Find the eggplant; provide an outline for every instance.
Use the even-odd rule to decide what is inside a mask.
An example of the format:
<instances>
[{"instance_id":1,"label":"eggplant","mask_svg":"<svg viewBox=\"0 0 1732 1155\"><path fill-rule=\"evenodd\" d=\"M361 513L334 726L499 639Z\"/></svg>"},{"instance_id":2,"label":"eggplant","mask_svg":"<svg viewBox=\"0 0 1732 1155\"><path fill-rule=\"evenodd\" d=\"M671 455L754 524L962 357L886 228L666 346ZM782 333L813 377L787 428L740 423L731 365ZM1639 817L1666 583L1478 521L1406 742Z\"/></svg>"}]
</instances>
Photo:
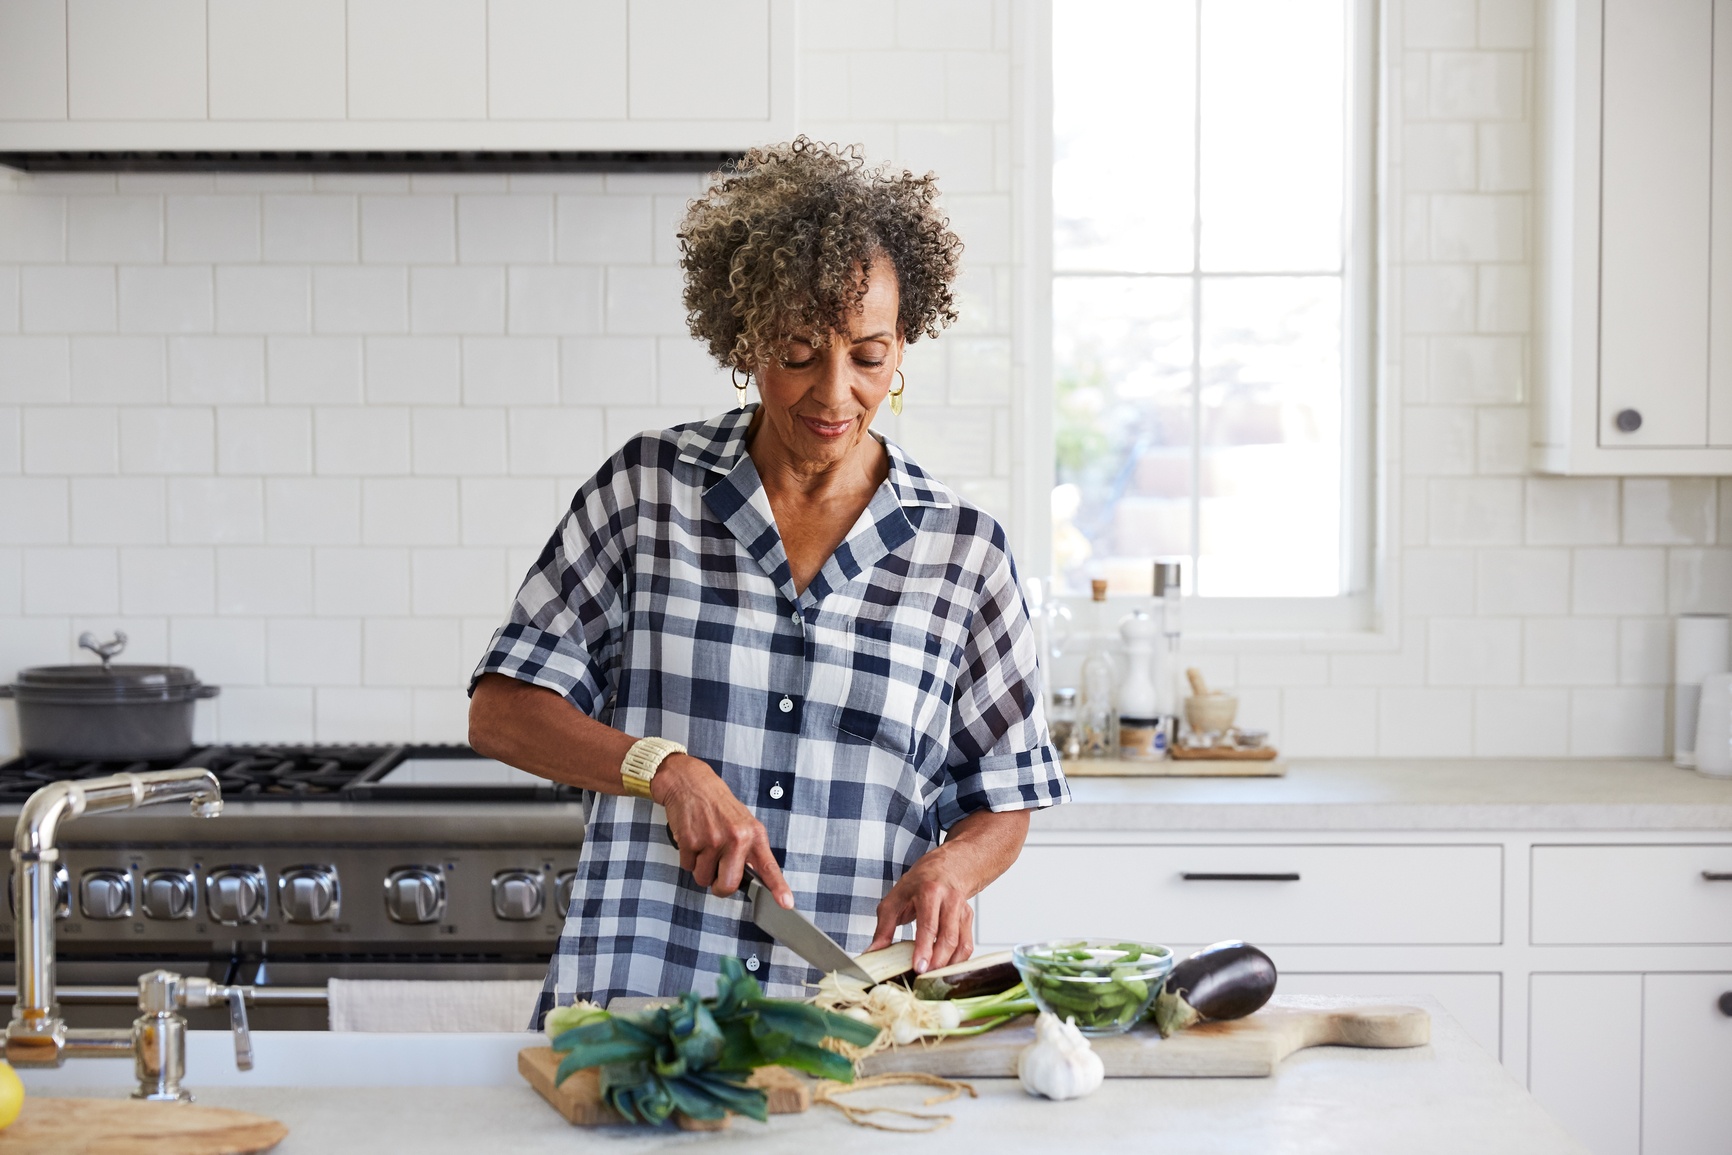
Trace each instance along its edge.
<instances>
[{"instance_id":1,"label":"eggplant","mask_svg":"<svg viewBox=\"0 0 1732 1155\"><path fill-rule=\"evenodd\" d=\"M1012 951L1003 951L977 956L966 961L926 972L916 978L913 989L918 998L930 1000L944 1000L998 994L1016 985L1021 979L1012 961Z\"/></svg>"},{"instance_id":2,"label":"eggplant","mask_svg":"<svg viewBox=\"0 0 1732 1155\"><path fill-rule=\"evenodd\" d=\"M1175 966L1166 979L1153 1008L1154 1022L1163 1038L1203 1020L1222 1021L1246 1017L1265 1005L1276 990L1277 970L1270 957L1254 946L1235 940L1213 944L1193 954Z\"/></svg>"}]
</instances>

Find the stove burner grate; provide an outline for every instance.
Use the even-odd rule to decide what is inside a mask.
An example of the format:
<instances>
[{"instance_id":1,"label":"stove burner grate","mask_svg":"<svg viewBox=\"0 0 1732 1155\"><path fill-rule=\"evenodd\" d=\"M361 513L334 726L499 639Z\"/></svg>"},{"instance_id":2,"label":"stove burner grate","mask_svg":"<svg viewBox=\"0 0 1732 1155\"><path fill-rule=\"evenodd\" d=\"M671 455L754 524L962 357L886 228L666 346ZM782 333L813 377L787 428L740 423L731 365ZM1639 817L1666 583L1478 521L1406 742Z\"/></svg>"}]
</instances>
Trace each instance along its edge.
<instances>
[{"instance_id":1,"label":"stove burner grate","mask_svg":"<svg viewBox=\"0 0 1732 1155\"><path fill-rule=\"evenodd\" d=\"M340 746L318 746L302 747L268 746L260 747L211 747L186 760L186 764L209 769L215 774L226 798L253 800L278 798L289 799L336 796L355 782L380 774L401 759L402 747Z\"/></svg>"}]
</instances>

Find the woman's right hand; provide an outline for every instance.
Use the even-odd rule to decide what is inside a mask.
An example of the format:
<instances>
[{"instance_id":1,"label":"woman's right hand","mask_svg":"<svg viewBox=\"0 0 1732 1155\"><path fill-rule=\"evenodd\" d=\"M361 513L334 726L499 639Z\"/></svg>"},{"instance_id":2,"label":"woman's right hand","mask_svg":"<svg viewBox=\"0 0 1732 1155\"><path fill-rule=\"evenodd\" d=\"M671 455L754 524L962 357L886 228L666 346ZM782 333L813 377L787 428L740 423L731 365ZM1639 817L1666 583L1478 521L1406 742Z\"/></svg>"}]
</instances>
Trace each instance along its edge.
<instances>
[{"instance_id":1,"label":"woman's right hand","mask_svg":"<svg viewBox=\"0 0 1732 1155\"><path fill-rule=\"evenodd\" d=\"M793 896L770 849L765 828L707 763L686 754L675 754L663 761L651 783L651 798L665 809L671 834L680 854L680 866L691 873L697 883L721 898L736 893L742 885L745 866L749 864L780 905L792 910Z\"/></svg>"}]
</instances>

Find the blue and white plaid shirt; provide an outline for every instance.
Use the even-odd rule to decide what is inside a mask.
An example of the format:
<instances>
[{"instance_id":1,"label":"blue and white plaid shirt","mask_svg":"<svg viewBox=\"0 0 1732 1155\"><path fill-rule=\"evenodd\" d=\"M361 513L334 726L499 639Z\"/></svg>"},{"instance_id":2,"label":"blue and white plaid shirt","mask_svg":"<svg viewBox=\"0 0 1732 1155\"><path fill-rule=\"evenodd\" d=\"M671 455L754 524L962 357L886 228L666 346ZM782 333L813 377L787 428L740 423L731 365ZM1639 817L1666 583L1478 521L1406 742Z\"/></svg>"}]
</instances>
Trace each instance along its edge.
<instances>
[{"instance_id":1,"label":"blue and white plaid shirt","mask_svg":"<svg viewBox=\"0 0 1732 1155\"><path fill-rule=\"evenodd\" d=\"M876 906L899 877L956 821L972 811L1035 809L1068 800L1068 789L1049 741L1040 697L1034 637L1001 526L925 473L887 440L890 476L806 591L796 593L765 490L744 443L756 404L706 421L634 437L583 486L530 572L475 676L493 671L555 690L587 714L631 735L672 738L714 768L763 823L799 908L853 954L866 949L876 926ZM722 957L743 957L770 994L802 997L816 972L754 926L743 897L716 898L681 871L663 810L646 799L590 793L575 893L536 1017L557 1002L710 990Z\"/></svg>"}]
</instances>

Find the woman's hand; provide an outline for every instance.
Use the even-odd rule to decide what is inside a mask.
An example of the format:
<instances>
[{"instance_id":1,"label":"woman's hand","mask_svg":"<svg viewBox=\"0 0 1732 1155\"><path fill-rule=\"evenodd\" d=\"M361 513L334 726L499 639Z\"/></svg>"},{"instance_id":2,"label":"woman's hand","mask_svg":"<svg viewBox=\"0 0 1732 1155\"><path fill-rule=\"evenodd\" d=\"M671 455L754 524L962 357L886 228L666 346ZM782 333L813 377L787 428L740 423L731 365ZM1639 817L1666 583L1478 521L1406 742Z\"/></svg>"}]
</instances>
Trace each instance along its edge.
<instances>
[{"instance_id":1,"label":"woman's hand","mask_svg":"<svg viewBox=\"0 0 1732 1155\"><path fill-rule=\"evenodd\" d=\"M671 836L680 853L680 866L718 897L732 895L741 888L745 866L749 864L780 905L791 910L794 899L770 848L764 827L708 764L689 755L675 754L663 761L651 784L652 799L666 810Z\"/></svg>"},{"instance_id":2,"label":"woman's hand","mask_svg":"<svg viewBox=\"0 0 1732 1155\"><path fill-rule=\"evenodd\" d=\"M1006 870L1015 860L1026 837L1030 811L995 812L981 811L966 816L953 827L945 842L916 861L879 904L876 932L869 951L890 946L899 927L911 921L916 924L914 970L923 972L967 960L974 950L972 898Z\"/></svg>"}]
</instances>

